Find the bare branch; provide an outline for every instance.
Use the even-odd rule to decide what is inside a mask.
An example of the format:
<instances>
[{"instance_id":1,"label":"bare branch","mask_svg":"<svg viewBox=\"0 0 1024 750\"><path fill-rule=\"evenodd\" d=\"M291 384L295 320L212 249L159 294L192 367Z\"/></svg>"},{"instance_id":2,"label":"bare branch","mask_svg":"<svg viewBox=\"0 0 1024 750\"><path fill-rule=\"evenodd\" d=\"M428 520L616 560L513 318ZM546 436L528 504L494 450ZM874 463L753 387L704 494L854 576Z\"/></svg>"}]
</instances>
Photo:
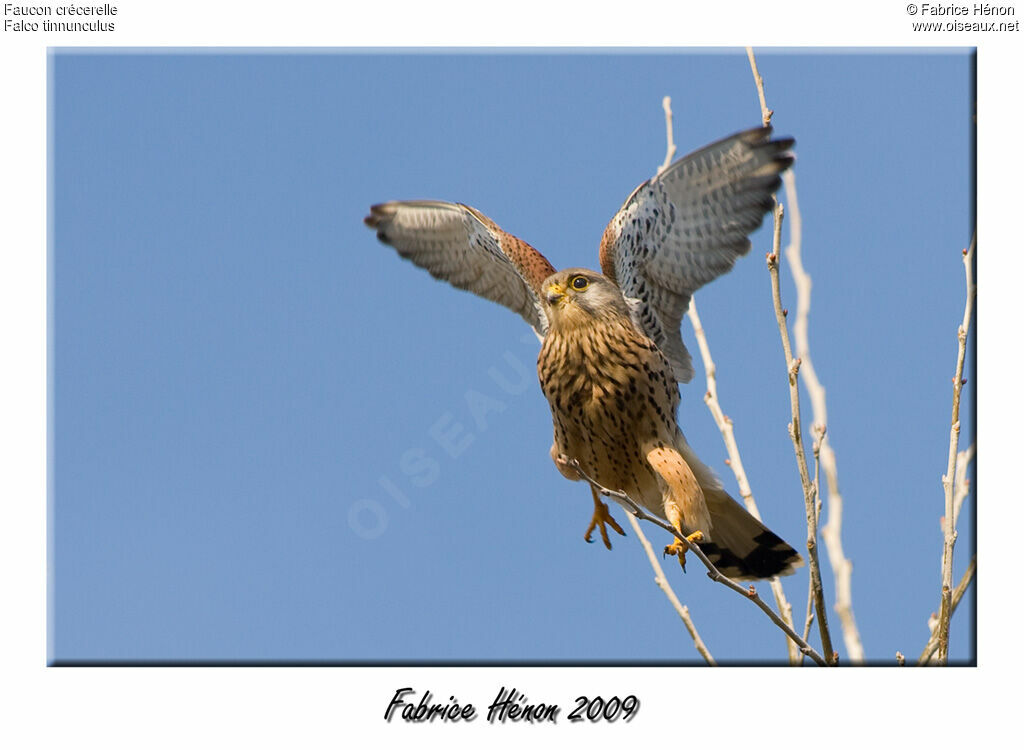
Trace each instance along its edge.
<instances>
[{"instance_id":1,"label":"bare branch","mask_svg":"<svg viewBox=\"0 0 1024 750\"><path fill-rule=\"evenodd\" d=\"M818 441L821 467L825 474L828 491L828 520L821 532L835 580L835 610L839 618L847 653L852 663L859 664L864 662L864 651L854 616L852 600L852 562L845 556L841 539L843 511L843 499L839 489L836 455L826 437L828 421L826 402L826 390L817 377L809 351L808 320L811 303L812 280L802 265L802 219L799 209L794 172L790 169L783 176L790 219L790 239L785 254L797 292L797 310L793 329L796 346L796 355L801 361L800 376L807 390L812 406L812 431L821 431L821 437Z\"/></svg>"},{"instance_id":2,"label":"bare branch","mask_svg":"<svg viewBox=\"0 0 1024 750\"><path fill-rule=\"evenodd\" d=\"M966 298L963 319L957 331L958 351L953 384L953 398L949 446L946 472L942 479L945 499L945 510L943 518L943 546L941 599L938 622L938 663L944 665L948 662L949 629L952 612L952 582L953 552L957 534L955 520L954 486L960 423L960 401L967 339L976 291L973 275L973 262L976 240L976 231L969 248L963 251L966 287Z\"/></svg>"},{"instance_id":3,"label":"bare branch","mask_svg":"<svg viewBox=\"0 0 1024 750\"><path fill-rule=\"evenodd\" d=\"M692 298L687 314L694 332L702 358L706 377L706 389L704 400L722 435L729 458L729 465L737 479L741 497L748 511L758 519L762 520L747 478L734 434L734 427L731 418L725 415L720 405L717 388L717 368L712 358L705 331L698 314L695 298Z\"/></svg>"},{"instance_id":4,"label":"bare branch","mask_svg":"<svg viewBox=\"0 0 1024 750\"><path fill-rule=\"evenodd\" d=\"M951 597L951 614L955 612L963 596L971 582L976 572L976 557L972 557L971 561ZM924 665L931 661L939 646L937 627L939 622L938 618L934 618L931 638L919 658L918 665Z\"/></svg>"},{"instance_id":5,"label":"bare branch","mask_svg":"<svg viewBox=\"0 0 1024 750\"><path fill-rule=\"evenodd\" d=\"M714 659L699 635L689 613L688 607L682 604L669 584L658 559L634 515L628 513L627 517L647 555L649 561L655 573L655 582L662 590L683 622L694 642L695 647L709 665L716 666Z\"/></svg>"},{"instance_id":6,"label":"bare branch","mask_svg":"<svg viewBox=\"0 0 1024 750\"><path fill-rule=\"evenodd\" d=\"M958 453L957 457L953 521L955 527L958 522L960 513L963 503L970 492L970 482L967 476L967 469L975 454L975 445L973 442L968 448Z\"/></svg>"},{"instance_id":7,"label":"bare branch","mask_svg":"<svg viewBox=\"0 0 1024 750\"><path fill-rule=\"evenodd\" d=\"M759 73L754 55L753 48L748 46L746 50L757 89L762 113L762 122L764 126L768 126L774 113L767 106L764 89L764 83L762 78Z\"/></svg>"},{"instance_id":8,"label":"bare branch","mask_svg":"<svg viewBox=\"0 0 1024 750\"><path fill-rule=\"evenodd\" d=\"M815 506L815 519L818 520L820 516L821 504L819 490L820 449L824 438L824 428L815 431L816 435L813 444L814 468L814 475L813 482L815 495L818 499ZM807 640L814 618L814 585L813 578L809 576L805 623L803 637Z\"/></svg>"},{"instance_id":9,"label":"bare branch","mask_svg":"<svg viewBox=\"0 0 1024 750\"><path fill-rule=\"evenodd\" d=\"M823 648L831 663L835 663L835 653L833 649L824 606L824 599L817 553L817 521L815 488L810 479L802 440L798 377L801 361L793 358L786 320L787 311L782 308L778 266L783 212L781 204L776 203L774 213L773 251L766 256L771 282L773 302L787 367L792 417L789 427L803 489L807 524L807 544L810 574L815 602L816 617Z\"/></svg>"},{"instance_id":10,"label":"bare branch","mask_svg":"<svg viewBox=\"0 0 1024 750\"><path fill-rule=\"evenodd\" d=\"M718 397L717 384L717 368L712 358L705 331L700 320L695 299L691 299L687 314L693 329L702 358L706 377L706 391L704 400L722 435L729 458L729 465L735 475L739 488L741 498L750 514L761 521L761 516L748 481L734 434L733 421L723 413ZM770 584L778 609L788 626L793 627L792 606L786 598L781 582L778 577L773 577ZM786 642L791 664L798 664L803 658L793 641L787 638Z\"/></svg>"},{"instance_id":11,"label":"bare branch","mask_svg":"<svg viewBox=\"0 0 1024 750\"><path fill-rule=\"evenodd\" d=\"M658 175L670 166L676 152L676 146L673 139L673 123L671 105L671 97L665 96L662 103L665 115L667 144L666 156L662 164L657 171Z\"/></svg>"},{"instance_id":12,"label":"bare branch","mask_svg":"<svg viewBox=\"0 0 1024 750\"><path fill-rule=\"evenodd\" d=\"M805 641L809 636L811 627L814 620L814 589L813 580L809 575L808 584L807 602L803 634ZM798 664L802 666L802 656Z\"/></svg>"},{"instance_id":13,"label":"bare branch","mask_svg":"<svg viewBox=\"0 0 1024 750\"><path fill-rule=\"evenodd\" d=\"M800 650L822 666L828 666L821 655L816 651L790 627L760 598L753 584L745 588L737 582L721 573L700 549L698 544L689 542L684 535L680 533L669 524L650 514L623 492L604 487L585 472L576 460L567 459L566 463L571 466L601 494L616 500L627 510L639 519L647 521L664 529L681 541L701 562L707 568L709 578L724 585L742 595L753 602L781 629L798 644Z\"/></svg>"},{"instance_id":14,"label":"bare branch","mask_svg":"<svg viewBox=\"0 0 1024 750\"><path fill-rule=\"evenodd\" d=\"M811 587L822 646L830 663L835 663L837 656L833 650L824 605L823 591L817 554L817 502L817 487L810 479L801 434L798 376L801 364L801 359L794 359L785 320L788 312L782 308L779 284L778 266L782 221L784 213L782 206L776 200L774 214L773 251L767 255L768 266L771 278L773 299L788 372L792 418L789 429L793 443L804 493L805 509L808 531L807 542ZM747 53L758 94L764 127L770 124L773 113L767 106L764 90L764 82L759 72L752 47L746 47Z\"/></svg>"},{"instance_id":15,"label":"bare branch","mask_svg":"<svg viewBox=\"0 0 1024 750\"><path fill-rule=\"evenodd\" d=\"M812 432L814 436L812 443L812 453L814 460L814 473L812 481L816 501L814 510L815 512L815 521L819 522L822 505L820 494L820 461L821 449L824 442L826 430L824 426L816 426L812 425Z\"/></svg>"}]
</instances>

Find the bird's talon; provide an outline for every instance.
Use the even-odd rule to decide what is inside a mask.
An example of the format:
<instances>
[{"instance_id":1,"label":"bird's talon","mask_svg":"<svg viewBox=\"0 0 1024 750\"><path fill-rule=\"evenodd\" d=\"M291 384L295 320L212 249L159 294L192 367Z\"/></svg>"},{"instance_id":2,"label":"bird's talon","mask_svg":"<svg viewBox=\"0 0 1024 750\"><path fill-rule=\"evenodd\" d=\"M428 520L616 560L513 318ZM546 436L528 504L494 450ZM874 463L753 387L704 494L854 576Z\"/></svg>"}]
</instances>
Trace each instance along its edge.
<instances>
[{"instance_id":1,"label":"bird's talon","mask_svg":"<svg viewBox=\"0 0 1024 750\"><path fill-rule=\"evenodd\" d=\"M598 499L596 495L594 496L595 508L592 518L585 533L585 541L592 543L591 536L595 528L599 531L602 541L607 549L613 549L607 531L606 524L611 526L620 535L625 536L625 533L621 527L614 519L611 515L607 505Z\"/></svg>"},{"instance_id":2,"label":"bird's talon","mask_svg":"<svg viewBox=\"0 0 1024 750\"><path fill-rule=\"evenodd\" d=\"M686 569L685 554L691 544L702 541L705 537L699 529L685 537L686 543L679 539L674 540L672 544L668 545L664 548L664 555L676 555L685 574Z\"/></svg>"},{"instance_id":3,"label":"bird's talon","mask_svg":"<svg viewBox=\"0 0 1024 750\"><path fill-rule=\"evenodd\" d=\"M666 546L664 549L663 555L672 555L677 556L684 573L686 569L685 564L685 554L686 548L682 542L677 540L671 544Z\"/></svg>"},{"instance_id":4,"label":"bird's talon","mask_svg":"<svg viewBox=\"0 0 1024 750\"><path fill-rule=\"evenodd\" d=\"M685 553L687 548L681 541L677 539L672 544L668 545L664 548L664 555L677 555Z\"/></svg>"}]
</instances>

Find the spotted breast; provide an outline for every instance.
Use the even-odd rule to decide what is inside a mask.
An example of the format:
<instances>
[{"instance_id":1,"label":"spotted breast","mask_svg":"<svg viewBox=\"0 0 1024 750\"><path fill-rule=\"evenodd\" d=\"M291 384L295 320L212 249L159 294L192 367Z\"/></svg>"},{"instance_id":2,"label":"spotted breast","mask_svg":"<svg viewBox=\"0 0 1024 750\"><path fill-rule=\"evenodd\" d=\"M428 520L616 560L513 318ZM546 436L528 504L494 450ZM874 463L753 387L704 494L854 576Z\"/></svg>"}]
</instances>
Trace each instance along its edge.
<instances>
[{"instance_id":1,"label":"spotted breast","mask_svg":"<svg viewBox=\"0 0 1024 750\"><path fill-rule=\"evenodd\" d=\"M546 337L538 358L538 373L541 387L551 406L556 450L567 458L576 460L587 474L605 487L621 490L655 514L664 517L663 498L658 476L645 458L650 448L674 444L678 430L674 419L680 398L671 365L652 341L638 331L627 317L594 319L591 324L562 330L556 326Z\"/></svg>"}]
</instances>

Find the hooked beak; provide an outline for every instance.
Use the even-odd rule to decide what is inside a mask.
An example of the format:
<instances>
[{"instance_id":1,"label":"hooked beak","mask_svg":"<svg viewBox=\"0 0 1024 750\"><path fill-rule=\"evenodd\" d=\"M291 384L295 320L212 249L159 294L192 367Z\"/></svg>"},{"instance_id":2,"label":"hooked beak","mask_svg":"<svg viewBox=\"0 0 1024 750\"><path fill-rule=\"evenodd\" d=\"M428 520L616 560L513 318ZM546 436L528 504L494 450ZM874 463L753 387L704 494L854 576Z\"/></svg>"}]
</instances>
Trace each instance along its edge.
<instances>
[{"instance_id":1,"label":"hooked beak","mask_svg":"<svg viewBox=\"0 0 1024 750\"><path fill-rule=\"evenodd\" d=\"M554 305L564 298L566 290L564 286L556 283L553 283L547 286L547 293L546 297L547 301L550 305Z\"/></svg>"}]
</instances>

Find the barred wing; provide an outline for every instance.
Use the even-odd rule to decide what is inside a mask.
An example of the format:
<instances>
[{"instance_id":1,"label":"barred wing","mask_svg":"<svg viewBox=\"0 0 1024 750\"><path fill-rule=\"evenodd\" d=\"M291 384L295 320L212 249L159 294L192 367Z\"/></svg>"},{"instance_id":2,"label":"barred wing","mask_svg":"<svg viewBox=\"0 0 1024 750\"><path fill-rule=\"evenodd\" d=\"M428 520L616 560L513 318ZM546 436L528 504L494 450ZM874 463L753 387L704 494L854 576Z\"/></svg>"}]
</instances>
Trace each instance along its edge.
<instances>
[{"instance_id":1,"label":"barred wing","mask_svg":"<svg viewBox=\"0 0 1024 750\"><path fill-rule=\"evenodd\" d=\"M601 241L600 260L603 273L617 282L625 296L635 323L655 342L672 363L677 380L687 383L693 376L692 362L680 336L680 325L694 291L731 269L737 257L746 254L751 246L748 235L761 225L765 213L772 208L772 194L781 184L780 174L793 163L791 138L770 140L771 127L762 127L735 134L680 159L636 189L607 226Z\"/></svg>"},{"instance_id":2,"label":"barred wing","mask_svg":"<svg viewBox=\"0 0 1024 750\"><path fill-rule=\"evenodd\" d=\"M379 239L395 248L401 256L430 272L434 277L507 307L523 317L541 337L546 333L547 323L541 301L541 283L556 271L542 254L525 242L503 231L488 217L467 205L435 201L396 201L372 206L364 222L376 231Z\"/></svg>"}]
</instances>

